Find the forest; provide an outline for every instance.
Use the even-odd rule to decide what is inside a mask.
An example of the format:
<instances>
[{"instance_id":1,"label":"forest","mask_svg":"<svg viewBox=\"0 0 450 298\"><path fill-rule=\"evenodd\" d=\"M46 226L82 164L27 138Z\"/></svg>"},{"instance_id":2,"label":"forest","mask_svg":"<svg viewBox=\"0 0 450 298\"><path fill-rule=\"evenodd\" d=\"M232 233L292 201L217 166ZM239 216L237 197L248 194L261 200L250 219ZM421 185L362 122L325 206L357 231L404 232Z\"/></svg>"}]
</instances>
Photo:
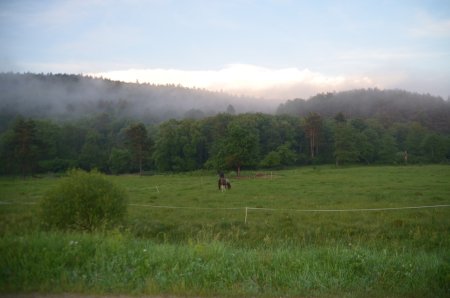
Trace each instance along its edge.
<instances>
[{"instance_id":1,"label":"forest","mask_svg":"<svg viewBox=\"0 0 450 298\"><path fill-rule=\"evenodd\" d=\"M187 119L167 121L159 125L147 125L129 120L119 120L107 114L73 122L58 123L54 121L18 118L0 135L0 152L1 174L17 174L26 175L49 172L61 172L70 168L97 169L103 172L115 174L137 172L180 172L200 169L223 170L234 170L239 175L241 168L278 168L297 165L334 163L338 166L349 164L396 164L419 163L447 163L450 157L450 136L429 130L419 123L394 123L388 126L376 119L347 119L341 112L332 118L324 118L314 112L305 117L252 113L236 115L223 113L200 120Z\"/></svg>"},{"instance_id":2,"label":"forest","mask_svg":"<svg viewBox=\"0 0 450 298\"><path fill-rule=\"evenodd\" d=\"M441 98L395 90L357 90L339 93L319 94L307 100L296 99L280 105L275 114L256 112L238 113L228 100L223 106L223 112L207 114L198 109L198 117L174 117L154 119L132 111L144 110L135 98L145 98L143 88L159 88L176 93L193 95L206 93L205 98L212 102L219 96L234 99L231 95L189 89L173 86L157 86L138 84L128 84L78 76L60 75L2 74L0 82L2 90L0 112L2 121L0 128L0 174L32 175L37 173L62 172L70 168L94 169L113 174L130 173L181 172L201 169L234 171L239 175L241 169L274 168L315 164L334 164L338 166L353 164L388 164L447 163L450 158L450 114L449 103ZM120 111L120 95L114 92L127 87L130 97L125 101L129 114ZM82 87L72 88L81 84L80 79L84 85L99 85L95 96L89 97ZM51 104L43 95L57 94L57 85L59 94L65 94L71 98L62 97ZM59 115L55 114L56 105L66 106ZM20 85L25 78L32 81L31 85ZM141 90L142 94L132 97L134 90ZM91 108L82 104L89 102L97 108ZM79 104L74 99L84 95ZM145 102L148 109L152 107L152 102ZM169 103L172 97L168 96L165 101ZM99 102L98 94L103 94Z\"/></svg>"},{"instance_id":3,"label":"forest","mask_svg":"<svg viewBox=\"0 0 450 298\"><path fill-rule=\"evenodd\" d=\"M353 90L335 93L318 94L307 100L299 99L289 100L285 103L280 105L277 110L278 114L287 114L301 116L306 116L311 112L317 112L326 117L334 117L337 113L341 112L349 118L360 118L364 119L375 118L383 122L391 124L395 122L417 122L426 127L434 131L450 134L450 102L438 97L427 94L423 94L413 93L402 90L393 90L363 89L361 90Z\"/></svg>"},{"instance_id":4,"label":"forest","mask_svg":"<svg viewBox=\"0 0 450 298\"><path fill-rule=\"evenodd\" d=\"M59 121L74 120L103 113L108 113L119 119L132 118L147 124L161 123L170 119L193 118L201 118L227 111L230 105L239 113L252 111L267 112L274 110L276 106L269 108L265 105L255 103L255 99L232 95L222 92L213 92L202 89L194 89L171 85L155 85L144 83L127 83L80 75L66 74L0 73L0 132L17 115L37 119L51 119Z\"/></svg>"}]
</instances>

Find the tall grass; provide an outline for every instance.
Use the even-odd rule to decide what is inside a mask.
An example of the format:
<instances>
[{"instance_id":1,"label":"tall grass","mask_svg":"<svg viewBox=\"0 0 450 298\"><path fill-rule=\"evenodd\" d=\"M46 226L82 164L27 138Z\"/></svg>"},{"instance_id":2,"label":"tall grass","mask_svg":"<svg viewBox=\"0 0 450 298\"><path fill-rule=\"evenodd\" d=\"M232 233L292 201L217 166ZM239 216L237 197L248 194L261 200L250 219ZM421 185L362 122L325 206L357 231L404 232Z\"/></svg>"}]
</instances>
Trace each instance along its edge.
<instances>
[{"instance_id":1,"label":"tall grass","mask_svg":"<svg viewBox=\"0 0 450 298\"><path fill-rule=\"evenodd\" d=\"M450 208L439 208L360 212L310 212L301 210L375 208L450 204L450 166L432 166L335 168L331 167L310 167L273 172L264 177L256 177L255 172L244 172L245 180L231 176L232 190L223 193L217 190L217 177L207 172L174 175L136 176L111 176L111 180L127 189L130 203L125 225L110 233L98 232L92 234L62 233L43 230L36 215L37 205L33 205L58 179L53 177L26 180L7 178L0 179L0 201L12 203L0 205L0 293L22 292L142 294L196 296L362 296L449 297L450 290ZM246 217L245 207L272 208L277 210L249 209ZM169 206L188 207L180 209L159 208L154 206Z\"/></svg>"},{"instance_id":2,"label":"tall grass","mask_svg":"<svg viewBox=\"0 0 450 298\"><path fill-rule=\"evenodd\" d=\"M448 256L444 253L409 250L375 249L362 246L295 247L244 249L230 247L222 242L210 242L206 243L191 241L183 245L159 244L119 234L102 235L43 233L21 237L3 236L0 243L0 292L74 292L103 294L108 293L197 295L252 296L318 296L325 295L348 296L386 296L443 297L448 294L450 270Z\"/></svg>"}]
</instances>

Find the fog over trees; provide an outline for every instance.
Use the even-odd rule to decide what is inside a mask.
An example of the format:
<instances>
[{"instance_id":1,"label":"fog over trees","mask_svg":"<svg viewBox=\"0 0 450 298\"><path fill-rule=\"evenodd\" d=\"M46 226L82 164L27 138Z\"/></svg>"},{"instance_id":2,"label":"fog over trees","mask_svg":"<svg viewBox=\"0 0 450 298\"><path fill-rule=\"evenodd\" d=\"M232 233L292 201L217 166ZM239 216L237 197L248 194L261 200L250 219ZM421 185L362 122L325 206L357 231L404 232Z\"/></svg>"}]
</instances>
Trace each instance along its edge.
<instances>
[{"instance_id":1,"label":"fog over trees","mask_svg":"<svg viewBox=\"0 0 450 298\"><path fill-rule=\"evenodd\" d=\"M259 104L257 99L231 95L220 92L214 92L198 89L191 89L173 85L157 85L133 83L126 83L104 79L88 77L80 75L56 74L25 74L3 73L0 76L0 116L2 120L0 126L4 128L4 123L19 114L26 117L39 118L49 118L57 120L73 120L101 113L108 113L120 118L131 118L138 119L146 123L158 123L174 118L201 118L231 109L235 109L237 113L250 111L269 112L268 106Z\"/></svg>"},{"instance_id":2,"label":"fog over trees","mask_svg":"<svg viewBox=\"0 0 450 298\"><path fill-rule=\"evenodd\" d=\"M450 103L439 97L396 90L363 89L334 93L318 94L307 100L303 99L288 100L276 108L276 104L268 105L268 100L231 95L223 92L213 92L201 89L195 89L172 85L158 85L134 83L127 83L79 75L57 74L26 74L0 73L0 129L17 114L33 118L61 120L73 120L102 113L107 113L119 118L137 119L147 124L159 123L171 119L198 119L224 112L235 114L249 112L258 112L294 115L304 117L313 111L324 117L332 117L340 112L349 118L376 118L391 122L416 121L435 130L450 133Z\"/></svg>"},{"instance_id":3,"label":"fog over trees","mask_svg":"<svg viewBox=\"0 0 450 298\"><path fill-rule=\"evenodd\" d=\"M450 103L438 97L397 90L355 90L346 92L319 94L307 100L299 99L289 100L270 113L262 113L257 99L238 97L226 94L179 87L123 83L74 75L10 74L0 74L0 175L20 174L24 176L37 173L61 172L71 168L94 169L113 174L150 171L175 172L201 169L242 171L242 169L275 168L313 164L335 164L339 166L358 164L448 163L450 159Z\"/></svg>"},{"instance_id":4,"label":"fog over trees","mask_svg":"<svg viewBox=\"0 0 450 298\"><path fill-rule=\"evenodd\" d=\"M425 95L398 90L361 89L335 93L318 94L307 100L301 99L288 100L286 103L280 105L277 110L277 114L283 114L296 115L302 117L307 116L310 112L315 112L324 117L333 117L340 112L348 118L376 118L388 123L399 122L407 122L416 121L433 130L446 133L450 133L450 102L438 97L427 94Z\"/></svg>"}]
</instances>

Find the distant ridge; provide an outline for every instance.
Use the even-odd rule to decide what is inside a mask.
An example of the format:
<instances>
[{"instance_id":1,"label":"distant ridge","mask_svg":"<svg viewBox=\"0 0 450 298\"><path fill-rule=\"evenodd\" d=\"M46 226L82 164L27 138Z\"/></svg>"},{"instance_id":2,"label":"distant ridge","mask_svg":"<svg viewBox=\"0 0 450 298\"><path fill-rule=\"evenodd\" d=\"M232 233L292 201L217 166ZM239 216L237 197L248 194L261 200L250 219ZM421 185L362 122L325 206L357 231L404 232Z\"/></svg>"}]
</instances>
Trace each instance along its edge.
<instances>
[{"instance_id":1,"label":"distant ridge","mask_svg":"<svg viewBox=\"0 0 450 298\"><path fill-rule=\"evenodd\" d=\"M274 113L276 109L263 104L263 100L247 97L236 96L221 92L214 92L202 89L187 88L177 85L160 85L133 83L127 83L100 78L69 74L0 73L0 129L18 115L34 118L46 118L63 121L79 119L102 113L108 113L120 118L128 118L156 124L171 119L193 118L197 119L213 115L231 110L237 113L254 112ZM420 94L399 90L360 89L333 93L324 93L316 95L307 100L301 99L289 100L278 106L275 113L294 115L303 117L314 111L327 119L339 113L343 113L346 118L376 118L387 124L397 122L410 122L415 121L432 130L443 133L450 133L450 102L438 97L427 94Z\"/></svg>"},{"instance_id":2,"label":"distant ridge","mask_svg":"<svg viewBox=\"0 0 450 298\"><path fill-rule=\"evenodd\" d=\"M147 123L158 123L173 118L199 118L226 111L228 106L232 105L236 112L248 112L258 107L254 99L236 96L221 92L214 92L201 89L186 88L174 85L158 85L122 82L71 74L39 74L27 73L23 74L9 73L0 73L0 114L4 117L20 114L26 117L72 120L100 113L114 113L117 117L136 118Z\"/></svg>"},{"instance_id":3,"label":"distant ridge","mask_svg":"<svg viewBox=\"0 0 450 298\"><path fill-rule=\"evenodd\" d=\"M379 119L386 123L401 122L418 122L430 129L439 132L446 133L450 133L450 102L438 97L427 94L426 95L399 90L361 89L334 93L318 94L307 100L300 99L288 100L285 104L280 104L277 110L277 114L282 114L297 115L302 117L307 115L312 112L318 113L323 117L333 117L339 113L343 113L346 118L360 118L364 119L373 118Z\"/></svg>"}]
</instances>

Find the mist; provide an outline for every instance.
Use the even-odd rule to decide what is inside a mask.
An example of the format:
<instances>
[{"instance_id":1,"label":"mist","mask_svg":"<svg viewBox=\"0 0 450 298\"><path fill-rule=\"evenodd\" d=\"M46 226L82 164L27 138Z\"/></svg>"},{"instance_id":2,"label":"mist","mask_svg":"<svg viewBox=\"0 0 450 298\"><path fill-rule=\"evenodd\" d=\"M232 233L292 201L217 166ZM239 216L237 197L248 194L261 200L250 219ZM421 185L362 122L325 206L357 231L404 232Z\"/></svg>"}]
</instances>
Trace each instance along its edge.
<instances>
[{"instance_id":1,"label":"mist","mask_svg":"<svg viewBox=\"0 0 450 298\"><path fill-rule=\"evenodd\" d=\"M264 89L254 90L262 93L254 97L239 95L241 90L235 89L233 94L196 88L189 88L174 84L158 85L146 83L128 83L106 79L79 75L57 74L24 74L2 73L0 77L0 129L6 128L7 124L18 115L40 119L52 119L62 121L70 121L107 113L117 118L138 120L148 124L158 124L170 119L199 119L225 112L234 113L259 112L271 114L289 114L299 116L305 116L312 111L327 117L332 117L341 112L352 118L389 118L393 120L417 121L437 131L448 131L450 115L450 102L428 94L424 95L397 90L359 89L323 93L317 93L315 88L309 84L294 83L287 89L285 85L275 86L268 86ZM317 95L303 99L294 96L301 91ZM269 99L270 95L284 91L285 99Z\"/></svg>"},{"instance_id":2,"label":"mist","mask_svg":"<svg viewBox=\"0 0 450 298\"><path fill-rule=\"evenodd\" d=\"M173 118L179 119L189 117L199 118L227 111L229 104L233 107L236 113L255 112L274 113L279 102L273 102L259 98L246 96L232 95L222 92L214 92L202 89L185 87L173 85L156 85L145 83L128 83L78 75L56 74L21 74L5 73L0 75L0 111L2 115L9 115L20 114L24 116L38 118L50 118L64 120L78 119L93 114L106 112L113 113L119 117L139 119L147 123L158 123Z\"/></svg>"},{"instance_id":3,"label":"mist","mask_svg":"<svg viewBox=\"0 0 450 298\"><path fill-rule=\"evenodd\" d=\"M299 69L294 67L273 69L255 65L245 64L230 64L220 69L214 70L192 70L170 69L132 69L92 73L88 75L126 82L137 82L154 83L163 85L170 84L178 84L191 88L200 88L216 92L224 91L226 93L258 98L258 105L262 104L266 107L273 107L283 102L287 99L300 97L307 98L322 92L339 91L364 88L381 87L374 80L366 76L327 75L307 69Z\"/></svg>"}]
</instances>

